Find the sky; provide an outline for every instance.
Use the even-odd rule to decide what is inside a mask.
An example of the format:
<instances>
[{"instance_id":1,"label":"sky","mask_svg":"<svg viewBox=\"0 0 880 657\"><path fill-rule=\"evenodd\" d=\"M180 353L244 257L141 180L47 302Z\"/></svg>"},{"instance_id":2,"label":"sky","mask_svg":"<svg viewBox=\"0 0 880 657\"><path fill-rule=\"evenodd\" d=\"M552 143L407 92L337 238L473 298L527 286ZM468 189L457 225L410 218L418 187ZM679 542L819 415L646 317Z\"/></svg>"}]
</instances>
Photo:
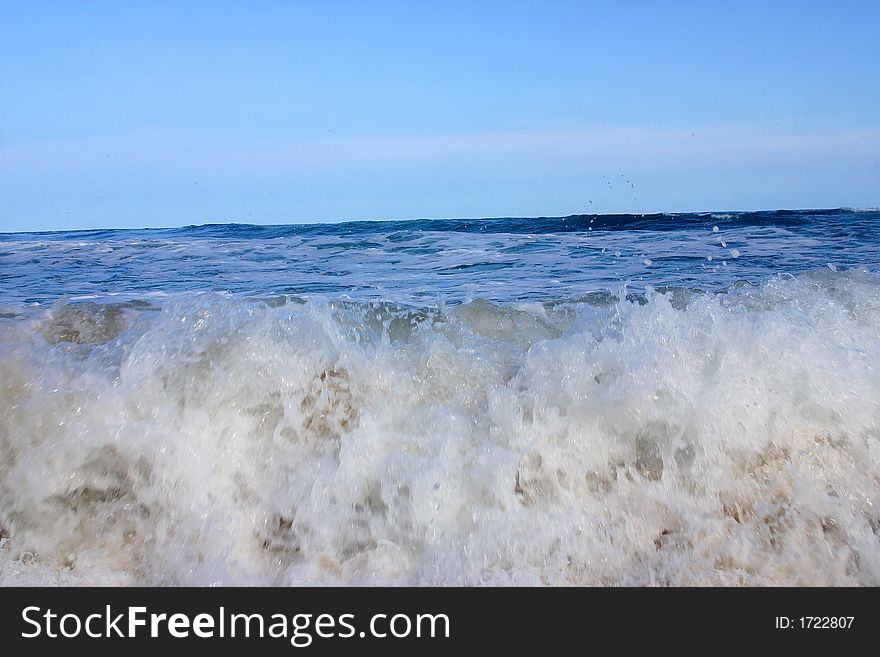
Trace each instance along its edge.
<instances>
[{"instance_id":1,"label":"sky","mask_svg":"<svg viewBox=\"0 0 880 657\"><path fill-rule=\"evenodd\" d=\"M0 0L0 231L192 225L207 223L295 223L383 219L569 215L580 213L704 211L834 207L877 207L880 195L880 1L607 2L530 1L310 2Z\"/></svg>"}]
</instances>

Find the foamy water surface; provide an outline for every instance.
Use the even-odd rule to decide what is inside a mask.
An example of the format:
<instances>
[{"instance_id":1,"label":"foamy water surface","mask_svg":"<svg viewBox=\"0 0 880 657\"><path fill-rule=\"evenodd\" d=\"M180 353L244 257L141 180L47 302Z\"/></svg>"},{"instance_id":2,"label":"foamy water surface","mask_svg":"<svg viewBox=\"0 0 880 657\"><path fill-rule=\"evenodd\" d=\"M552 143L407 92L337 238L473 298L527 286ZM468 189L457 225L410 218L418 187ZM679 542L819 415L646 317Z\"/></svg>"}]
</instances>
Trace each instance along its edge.
<instances>
[{"instance_id":1,"label":"foamy water surface","mask_svg":"<svg viewBox=\"0 0 880 657\"><path fill-rule=\"evenodd\" d=\"M879 585L880 561L880 212L830 211L359 224L303 227L217 226L169 230L0 235L0 584L102 584L777 585Z\"/></svg>"}]
</instances>

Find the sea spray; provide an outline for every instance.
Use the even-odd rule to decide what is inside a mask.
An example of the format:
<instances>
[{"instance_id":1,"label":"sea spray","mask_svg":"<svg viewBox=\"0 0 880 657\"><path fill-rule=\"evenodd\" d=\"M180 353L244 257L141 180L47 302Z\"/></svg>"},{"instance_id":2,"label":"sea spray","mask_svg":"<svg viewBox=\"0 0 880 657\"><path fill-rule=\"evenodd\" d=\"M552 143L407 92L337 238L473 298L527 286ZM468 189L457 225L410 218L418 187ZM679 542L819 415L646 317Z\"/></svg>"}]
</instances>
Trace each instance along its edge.
<instances>
[{"instance_id":1,"label":"sea spray","mask_svg":"<svg viewBox=\"0 0 880 657\"><path fill-rule=\"evenodd\" d=\"M339 298L182 293L166 297L13 306L0 317L0 523L7 541L0 553L4 582L187 584L843 584L880 585L880 369L880 280L861 269L823 270L713 292L661 287L632 295L625 288L568 298L502 304L481 298L441 307Z\"/></svg>"}]
</instances>

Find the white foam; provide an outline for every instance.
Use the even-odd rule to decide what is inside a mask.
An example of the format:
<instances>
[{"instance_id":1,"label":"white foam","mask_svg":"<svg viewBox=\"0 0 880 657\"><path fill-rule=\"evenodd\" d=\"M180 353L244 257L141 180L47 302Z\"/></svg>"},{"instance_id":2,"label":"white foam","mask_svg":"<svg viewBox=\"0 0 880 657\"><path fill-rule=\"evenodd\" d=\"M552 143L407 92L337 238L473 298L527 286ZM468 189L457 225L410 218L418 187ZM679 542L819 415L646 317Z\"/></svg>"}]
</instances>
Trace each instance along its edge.
<instances>
[{"instance_id":1,"label":"white foam","mask_svg":"<svg viewBox=\"0 0 880 657\"><path fill-rule=\"evenodd\" d=\"M0 523L10 540L0 558L0 583L271 584L880 584L877 501L880 489L880 286L872 273L826 271L714 295L691 295L687 305L651 290L646 304L626 300L505 307L478 300L437 313L322 299L276 306L208 294L171 298L159 310L125 316L103 331L92 321L45 309L0 325Z\"/></svg>"}]
</instances>

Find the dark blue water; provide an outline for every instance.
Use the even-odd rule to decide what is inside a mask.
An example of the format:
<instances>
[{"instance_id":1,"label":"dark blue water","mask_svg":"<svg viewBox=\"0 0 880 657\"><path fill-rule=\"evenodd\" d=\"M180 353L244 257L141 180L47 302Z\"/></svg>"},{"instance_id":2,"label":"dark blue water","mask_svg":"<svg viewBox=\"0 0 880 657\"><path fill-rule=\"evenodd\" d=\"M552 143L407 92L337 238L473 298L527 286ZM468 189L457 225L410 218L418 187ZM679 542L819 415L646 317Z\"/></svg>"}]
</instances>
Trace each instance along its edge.
<instances>
[{"instance_id":1,"label":"dark blue water","mask_svg":"<svg viewBox=\"0 0 880 657\"><path fill-rule=\"evenodd\" d=\"M563 300L626 283L633 289L668 286L714 291L742 281L759 283L773 276L822 269L877 268L880 263L880 210L825 210L635 215L581 215L558 218L518 218L471 220L425 220L279 226L211 225L166 229L114 230L0 234L0 303L45 302L62 297L130 297L200 291L263 295L331 295L419 304L436 301L438 294L451 303L475 297L501 302L543 299Z\"/></svg>"}]
</instances>

